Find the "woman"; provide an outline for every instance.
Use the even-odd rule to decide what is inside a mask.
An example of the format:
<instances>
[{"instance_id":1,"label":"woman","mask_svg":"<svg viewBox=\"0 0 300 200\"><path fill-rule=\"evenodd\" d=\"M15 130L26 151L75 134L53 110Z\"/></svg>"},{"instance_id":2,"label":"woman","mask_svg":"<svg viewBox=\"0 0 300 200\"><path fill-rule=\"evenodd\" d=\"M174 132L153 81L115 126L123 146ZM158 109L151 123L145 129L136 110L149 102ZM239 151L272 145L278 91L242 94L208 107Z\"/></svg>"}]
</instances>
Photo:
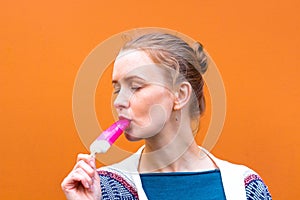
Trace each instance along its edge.
<instances>
[{"instance_id":1,"label":"woman","mask_svg":"<svg viewBox=\"0 0 300 200\"><path fill-rule=\"evenodd\" d=\"M271 199L268 189L259 176L252 170L244 166L232 164L216 158L204 149L197 145L193 136L194 129L192 125L204 111L205 105L203 90L203 80L201 74L207 70L206 56L200 43L196 43L193 48L176 36L162 33L153 33L143 35L126 43L120 52L114 64L112 79L116 97L114 105L120 119L128 119L130 123L124 134L129 141L145 140L145 144L138 152L121 162L114 165L96 169L94 158L88 155L80 154L74 168L61 184L67 199L206 199Z\"/></svg>"}]
</instances>

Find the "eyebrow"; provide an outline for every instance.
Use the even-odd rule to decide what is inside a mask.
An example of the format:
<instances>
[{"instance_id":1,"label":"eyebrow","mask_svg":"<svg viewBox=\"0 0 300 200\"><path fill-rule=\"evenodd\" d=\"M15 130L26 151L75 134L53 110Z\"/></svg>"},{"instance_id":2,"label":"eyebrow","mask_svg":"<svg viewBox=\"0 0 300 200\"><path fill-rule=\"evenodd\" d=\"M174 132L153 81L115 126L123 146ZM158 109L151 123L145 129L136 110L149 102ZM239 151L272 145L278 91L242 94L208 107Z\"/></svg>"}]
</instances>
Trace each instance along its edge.
<instances>
[{"instance_id":1,"label":"eyebrow","mask_svg":"<svg viewBox=\"0 0 300 200\"><path fill-rule=\"evenodd\" d=\"M145 81L146 80L141 77L136 75L132 75L134 76L129 76L124 78L125 81L128 81L133 79L137 79L141 81ZM112 84L115 84L119 82L116 80L112 80Z\"/></svg>"}]
</instances>

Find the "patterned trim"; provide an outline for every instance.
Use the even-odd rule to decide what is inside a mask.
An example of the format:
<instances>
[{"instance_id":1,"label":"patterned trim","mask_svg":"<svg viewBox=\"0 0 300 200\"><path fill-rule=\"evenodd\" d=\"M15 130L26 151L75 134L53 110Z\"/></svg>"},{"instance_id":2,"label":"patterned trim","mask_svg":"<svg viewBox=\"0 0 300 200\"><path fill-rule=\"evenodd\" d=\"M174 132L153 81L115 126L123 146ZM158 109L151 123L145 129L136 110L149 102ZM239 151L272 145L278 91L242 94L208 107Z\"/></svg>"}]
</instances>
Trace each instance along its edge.
<instances>
[{"instance_id":1,"label":"patterned trim","mask_svg":"<svg viewBox=\"0 0 300 200\"><path fill-rule=\"evenodd\" d=\"M249 174L244 180L246 192L247 200L272 200L272 198L269 192L267 187L264 183L262 179L256 174Z\"/></svg>"},{"instance_id":2,"label":"patterned trim","mask_svg":"<svg viewBox=\"0 0 300 200\"><path fill-rule=\"evenodd\" d=\"M138 199L138 194L136 189L131 185L122 177L115 173L101 170L99 170L98 173L100 175L108 177L113 179L117 181L123 186L137 199Z\"/></svg>"},{"instance_id":3,"label":"patterned trim","mask_svg":"<svg viewBox=\"0 0 300 200\"><path fill-rule=\"evenodd\" d=\"M244 180L245 186L249 184L251 181L258 180L262 181L261 177L256 174L251 174L247 176Z\"/></svg>"}]
</instances>

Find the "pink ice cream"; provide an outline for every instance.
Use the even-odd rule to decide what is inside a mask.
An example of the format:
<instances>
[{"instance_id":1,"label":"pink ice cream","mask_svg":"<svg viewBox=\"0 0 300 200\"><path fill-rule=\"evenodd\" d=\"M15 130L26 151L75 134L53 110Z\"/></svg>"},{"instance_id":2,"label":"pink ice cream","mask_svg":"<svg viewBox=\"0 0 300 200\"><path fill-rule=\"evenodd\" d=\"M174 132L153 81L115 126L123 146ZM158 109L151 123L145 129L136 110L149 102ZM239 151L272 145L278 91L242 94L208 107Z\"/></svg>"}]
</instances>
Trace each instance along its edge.
<instances>
[{"instance_id":1,"label":"pink ice cream","mask_svg":"<svg viewBox=\"0 0 300 200\"><path fill-rule=\"evenodd\" d=\"M129 126L130 122L129 120L125 119L121 119L110 126L109 128L102 132L100 136L90 145L90 148L91 154L95 155L97 153L105 153L110 147L118 138L127 127Z\"/></svg>"}]
</instances>

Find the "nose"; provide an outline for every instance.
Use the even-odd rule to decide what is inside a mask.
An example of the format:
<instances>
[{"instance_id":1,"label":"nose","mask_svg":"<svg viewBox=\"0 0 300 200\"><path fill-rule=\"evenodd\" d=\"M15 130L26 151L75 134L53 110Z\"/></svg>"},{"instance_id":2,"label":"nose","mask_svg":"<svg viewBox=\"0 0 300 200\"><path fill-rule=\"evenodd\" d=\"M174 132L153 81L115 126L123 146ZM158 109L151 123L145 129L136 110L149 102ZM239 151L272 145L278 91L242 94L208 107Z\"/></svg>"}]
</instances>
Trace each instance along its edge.
<instances>
[{"instance_id":1,"label":"nose","mask_svg":"<svg viewBox=\"0 0 300 200\"><path fill-rule=\"evenodd\" d=\"M124 109L129 107L130 103L129 104L130 100L130 96L129 93L121 89L117 95L116 96L114 102L114 107L118 110Z\"/></svg>"}]
</instances>

